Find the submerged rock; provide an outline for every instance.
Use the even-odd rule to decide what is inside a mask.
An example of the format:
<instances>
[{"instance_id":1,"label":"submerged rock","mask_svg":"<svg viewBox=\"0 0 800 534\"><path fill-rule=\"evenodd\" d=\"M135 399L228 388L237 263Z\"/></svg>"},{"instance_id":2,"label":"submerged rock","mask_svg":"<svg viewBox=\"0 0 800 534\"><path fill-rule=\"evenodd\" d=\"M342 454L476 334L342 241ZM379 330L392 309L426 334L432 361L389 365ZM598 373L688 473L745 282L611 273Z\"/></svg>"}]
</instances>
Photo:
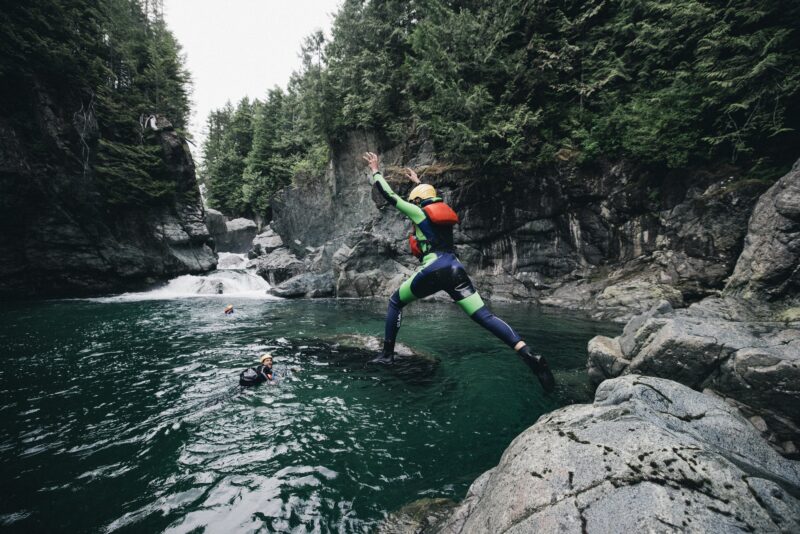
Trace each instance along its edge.
<instances>
[{"instance_id":1,"label":"submerged rock","mask_svg":"<svg viewBox=\"0 0 800 534\"><path fill-rule=\"evenodd\" d=\"M721 399L694 391L678 383L656 378L631 375L601 383L592 405L573 405L546 415L512 442L496 467L482 474L472 485L466 498L438 531L443 533L548 532L599 533L689 531L715 533L746 532L792 532L800 530L800 465L778 455L739 412Z\"/></svg>"},{"instance_id":2,"label":"submerged rock","mask_svg":"<svg viewBox=\"0 0 800 534\"><path fill-rule=\"evenodd\" d=\"M356 349L371 353L377 353L383 350L383 340L375 336L371 336L359 334L342 334L329 339L340 347ZM396 343L395 348L395 353L397 358L417 358L433 360L433 357L421 351L418 351L402 343Z\"/></svg>"},{"instance_id":3,"label":"submerged rock","mask_svg":"<svg viewBox=\"0 0 800 534\"><path fill-rule=\"evenodd\" d=\"M392 514L377 527L377 534L416 534L424 532L435 532L447 518L457 504L453 500L442 498L424 498L409 504Z\"/></svg>"},{"instance_id":4,"label":"submerged rock","mask_svg":"<svg viewBox=\"0 0 800 534\"><path fill-rule=\"evenodd\" d=\"M394 364L388 365L369 363L382 351L382 340L374 336L358 334L342 334L322 339L304 340L302 350L330 366L345 369L349 372L358 373L387 380L400 380L405 383L417 385L427 385L436 383L440 380L437 376L441 360L429 354L398 343L396 347L396 355Z\"/></svg>"}]
</instances>

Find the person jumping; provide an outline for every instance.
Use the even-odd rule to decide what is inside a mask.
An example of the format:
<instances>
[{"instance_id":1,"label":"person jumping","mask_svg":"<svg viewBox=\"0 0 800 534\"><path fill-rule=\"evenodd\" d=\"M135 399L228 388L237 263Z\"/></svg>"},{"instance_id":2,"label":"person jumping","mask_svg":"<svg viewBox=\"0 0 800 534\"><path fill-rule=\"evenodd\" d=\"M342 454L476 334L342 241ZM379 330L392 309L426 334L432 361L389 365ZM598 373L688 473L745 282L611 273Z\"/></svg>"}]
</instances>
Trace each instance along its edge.
<instances>
[{"instance_id":1,"label":"person jumping","mask_svg":"<svg viewBox=\"0 0 800 534\"><path fill-rule=\"evenodd\" d=\"M370 180L373 187L392 205L411 220L414 232L409 236L411 251L421 262L420 267L390 296L386 320L383 352L371 363L393 364L396 338L401 324L403 307L416 300L424 298L443 290L477 323L489 331L513 349L534 373L545 391L552 391L555 386L554 377L544 357L531 351L518 333L501 319L491 313L476 290L465 269L456 256L453 238L453 226L459 222L457 214L437 196L433 185L420 184L415 172L407 167L405 171L407 178L420 185L414 186L406 202L391 189L378 169L379 157L371 151L363 155L372 172Z\"/></svg>"}]
</instances>

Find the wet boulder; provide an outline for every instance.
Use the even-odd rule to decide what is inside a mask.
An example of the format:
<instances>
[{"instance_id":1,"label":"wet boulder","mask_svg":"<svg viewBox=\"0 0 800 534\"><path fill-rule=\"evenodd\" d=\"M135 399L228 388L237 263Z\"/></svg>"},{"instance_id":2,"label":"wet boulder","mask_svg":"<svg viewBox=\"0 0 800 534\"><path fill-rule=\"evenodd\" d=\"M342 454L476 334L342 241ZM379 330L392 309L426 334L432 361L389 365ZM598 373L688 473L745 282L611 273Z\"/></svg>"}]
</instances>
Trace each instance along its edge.
<instances>
[{"instance_id":1,"label":"wet boulder","mask_svg":"<svg viewBox=\"0 0 800 534\"><path fill-rule=\"evenodd\" d=\"M257 226L255 222L249 219L242 218L238 218L226 222L226 232L218 237L215 237L218 252L246 253L252 247L252 243L257 233Z\"/></svg>"},{"instance_id":2,"label":"wet boulder","mask_svg":"<svg viewBox=\"0 0 800 534\"><path fill-rule=\"evenodd\" d=\"M217 210L209 208L206 208L205 213L205 223L211 236L216 239L227 232L226 221L225 216Z\"/></svg>"}]
</instances>

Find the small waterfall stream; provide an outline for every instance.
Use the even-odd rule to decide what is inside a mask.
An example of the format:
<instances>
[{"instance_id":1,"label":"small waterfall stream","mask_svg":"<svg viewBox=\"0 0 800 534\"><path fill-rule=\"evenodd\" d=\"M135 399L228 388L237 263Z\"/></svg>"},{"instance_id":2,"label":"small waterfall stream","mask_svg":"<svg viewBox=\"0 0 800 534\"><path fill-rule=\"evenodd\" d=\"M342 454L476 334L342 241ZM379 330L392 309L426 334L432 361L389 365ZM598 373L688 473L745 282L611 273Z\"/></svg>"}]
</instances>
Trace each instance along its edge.
<instances>
[{"instance_id":1,"label":"small waterfall stream","mask_svg":"<svg viewBox=\"0 0 800 534\"><path fill-rule=\"evenodd\" d=\"M194 297L213 297L217 296L264 299L278 299L265 293L270 287L269 283L256 274L245 269L247 262L246 254L223 253L219 254L218 269L204 275L182 275L171 280L162 286L145 292L129 293L97 300L111 301L164 300Z\"/></svg>"}]
</instances>

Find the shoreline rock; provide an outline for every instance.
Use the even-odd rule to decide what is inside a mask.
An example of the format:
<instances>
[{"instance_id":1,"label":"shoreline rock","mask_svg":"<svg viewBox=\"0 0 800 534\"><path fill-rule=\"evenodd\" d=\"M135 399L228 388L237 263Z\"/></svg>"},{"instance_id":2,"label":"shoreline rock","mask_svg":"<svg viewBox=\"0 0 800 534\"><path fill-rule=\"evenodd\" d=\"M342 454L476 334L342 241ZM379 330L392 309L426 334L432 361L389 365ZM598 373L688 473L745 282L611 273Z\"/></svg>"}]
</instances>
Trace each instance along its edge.
<instances>
[{"instance_id":1,"label":"shoreline rock","mask_svg":"<svg viewBox=\"0 0 800 534\"><path fill-rule=\"evenodd\" d=\"M777 454L761 437L752 424L721 399L695 391L669 380L633 375L602 382L591 405L571 405L541 417L539 421L515 439L505 451L498 465L480 476L471 486L467 497L436 532L581 532L604 533L683 530L716 533L743 532L788 532L800 529L800 465Z\"/></svg>"}]
</instances>

